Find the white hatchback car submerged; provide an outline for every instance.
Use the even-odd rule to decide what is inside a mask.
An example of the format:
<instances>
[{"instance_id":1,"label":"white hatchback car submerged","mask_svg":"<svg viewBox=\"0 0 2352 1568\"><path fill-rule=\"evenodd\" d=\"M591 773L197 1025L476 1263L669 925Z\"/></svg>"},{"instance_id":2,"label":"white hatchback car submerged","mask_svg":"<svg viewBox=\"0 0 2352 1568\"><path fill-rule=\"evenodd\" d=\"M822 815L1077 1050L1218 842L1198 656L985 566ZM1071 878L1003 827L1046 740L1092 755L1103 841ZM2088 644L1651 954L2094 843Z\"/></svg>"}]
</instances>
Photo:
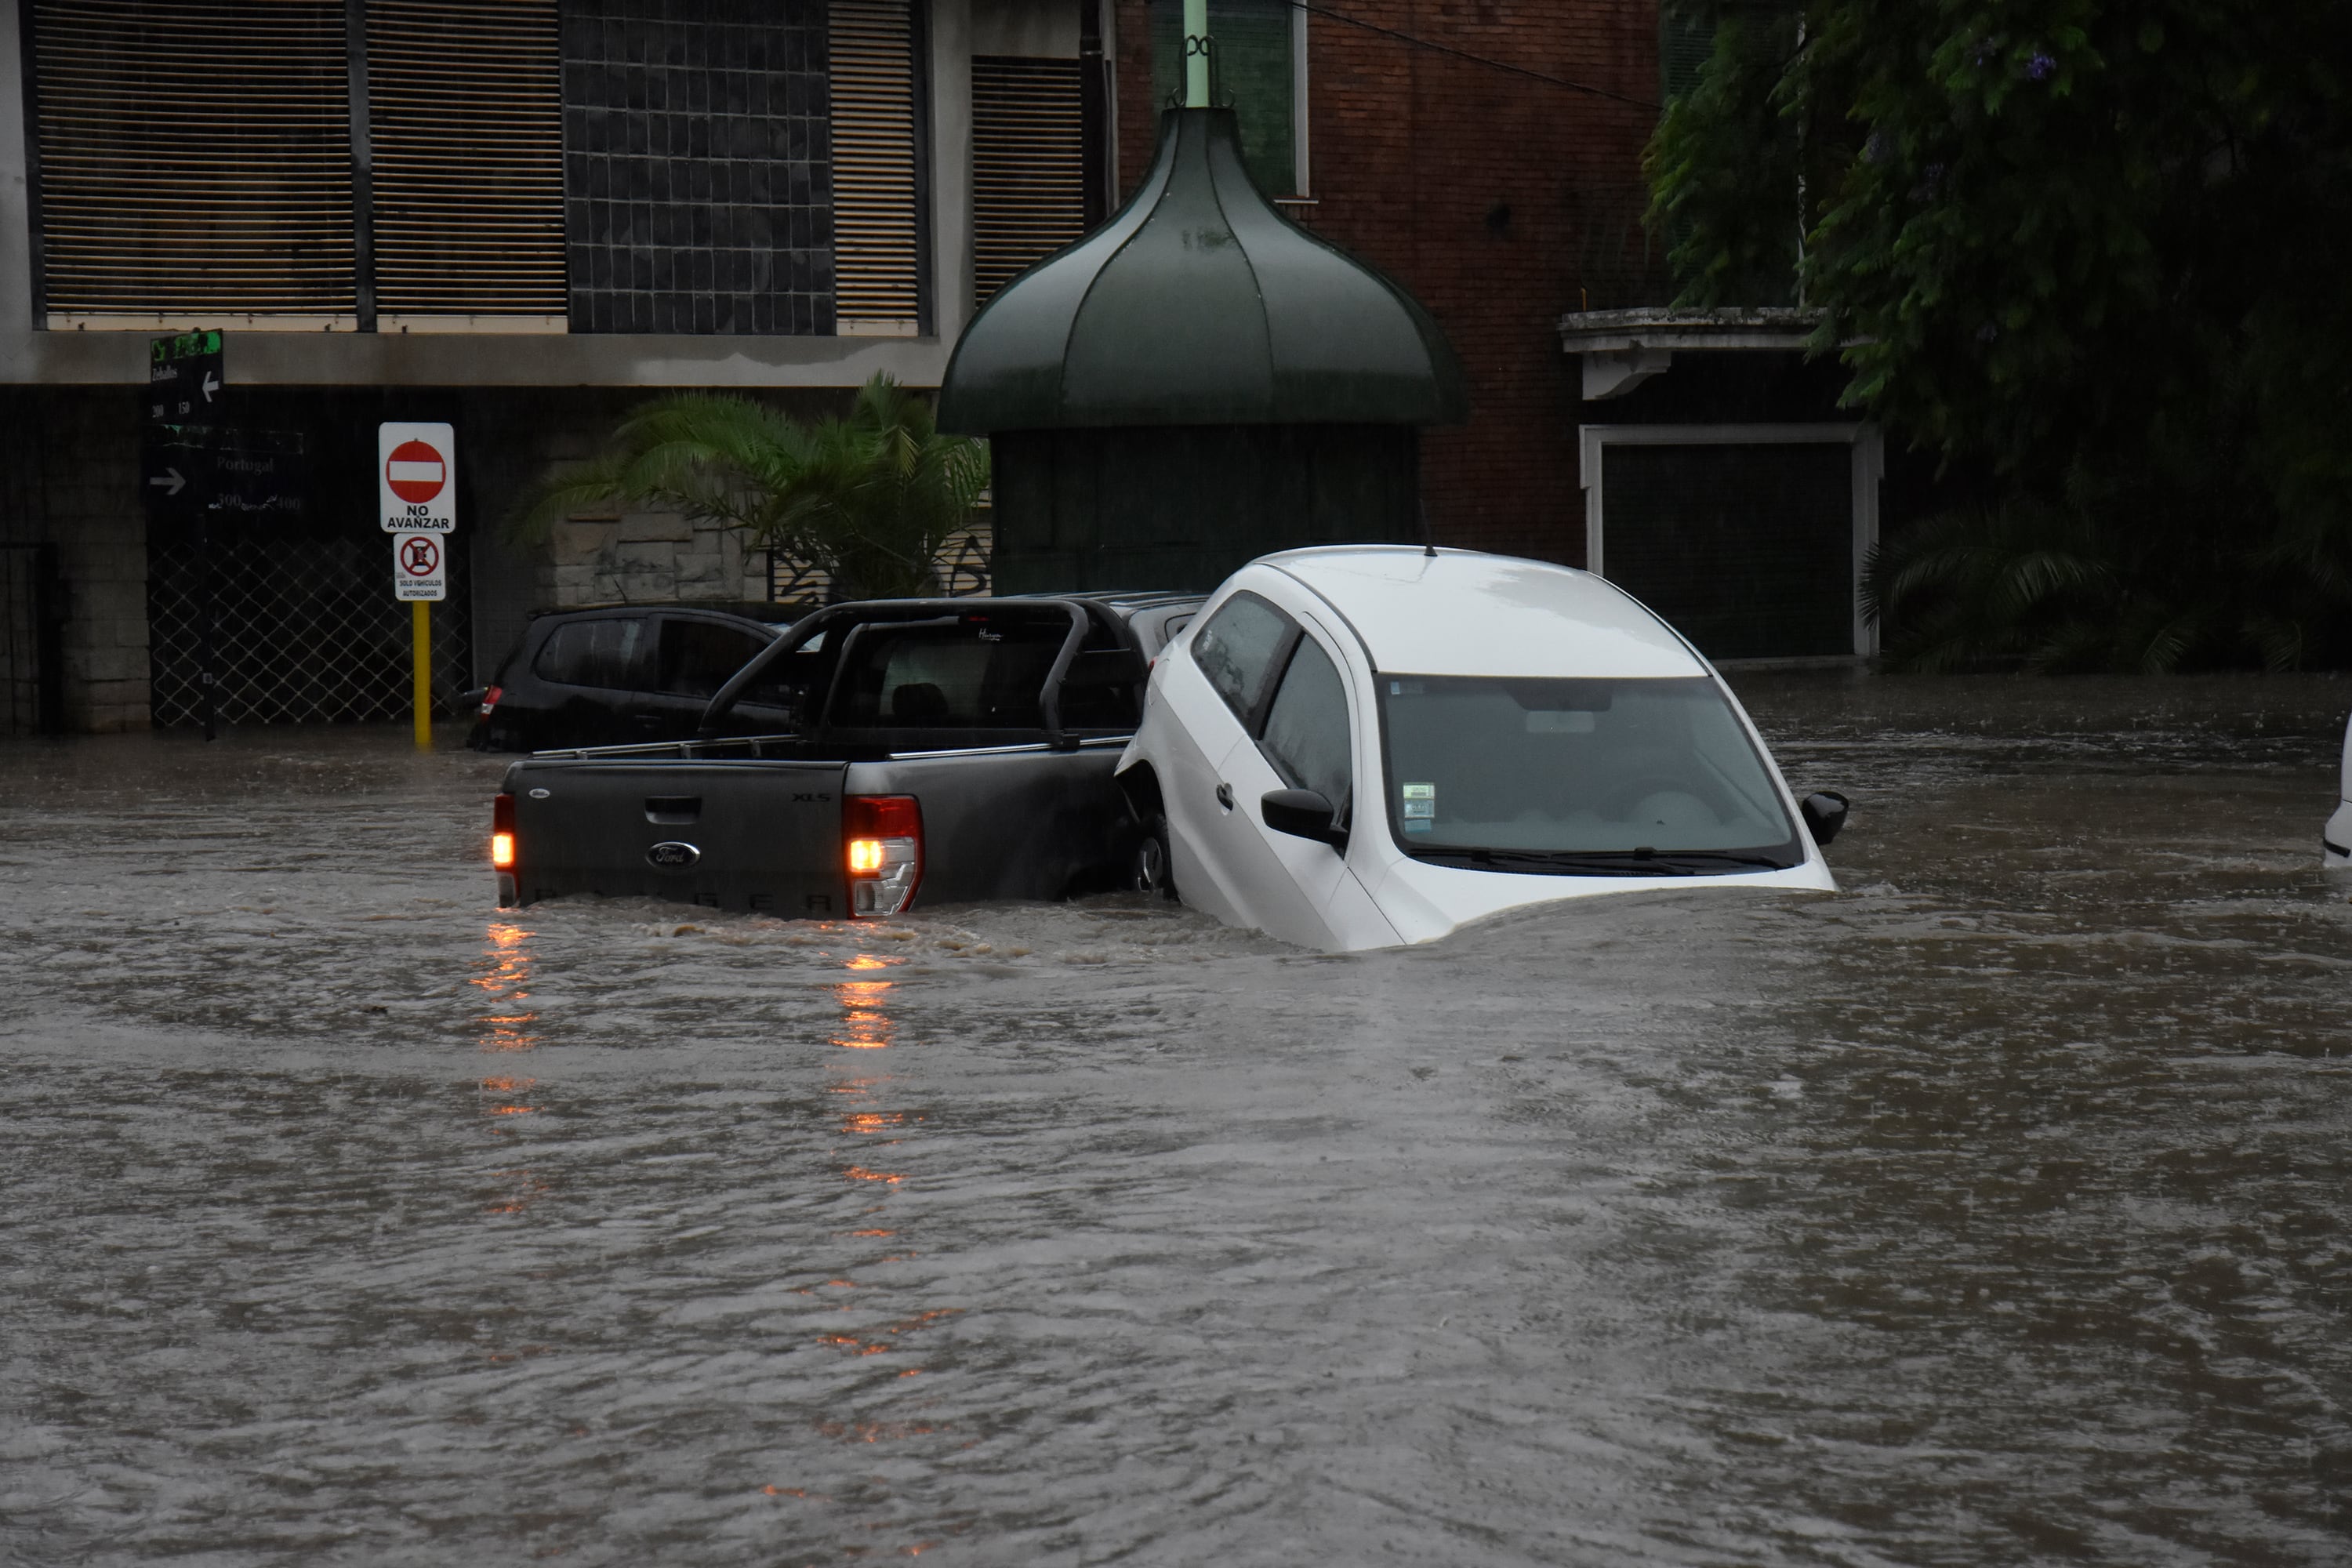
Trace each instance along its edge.
<instances>
[{"instance_id":1,"label":"white hatchback car submerged","mask_svg":"<svg viewBox=\"0 0 2352 1568\"><path fill-rule=\"evenodd\" d=\"M2339 771L2339 804L2324 828L2322 837L2323 866L2331 869L2352 868L2352 721L2348 720Z\"/></svg>"},{"instance_id":2,"label":"white hatchback car submerged","mask_svg":"<svg viewBox=\"0 0 2352 1568\"><path fill-rule=\"evenodd\" d=\"M1148 832L1137 857L1136 885L1172 889L1190 906L1301 945L1341 952L1435 940L1470 921L1522 905L1609 892L1709 885L1834 890L1821 848L1844 819L1842 795L1792 796L1744 710L1707 662L1654 615L1601 577L1549 563L1455 550L1364 545L1299 549L1258 559L1227 580L1153 665L1142 724L1121 760L1118 779Z\"/></svg>"}]
</instances>

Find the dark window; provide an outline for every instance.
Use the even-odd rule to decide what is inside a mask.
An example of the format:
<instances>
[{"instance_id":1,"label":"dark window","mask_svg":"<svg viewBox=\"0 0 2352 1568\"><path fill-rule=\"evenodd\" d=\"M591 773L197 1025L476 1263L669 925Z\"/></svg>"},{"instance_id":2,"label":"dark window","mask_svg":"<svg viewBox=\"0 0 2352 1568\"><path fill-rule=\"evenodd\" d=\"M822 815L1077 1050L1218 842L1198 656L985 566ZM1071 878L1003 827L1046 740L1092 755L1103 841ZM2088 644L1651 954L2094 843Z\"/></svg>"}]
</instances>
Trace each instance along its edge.
<instances>
[{"instance_id":1,"label":"dark window","mask_svg":"<svg viewBox=\"0 0 2352 1568\"><path fill-rule=\"evenodd\" d=\"M1289 786L1321 793L1343 819L1351 794L1352 773L1348 700L1342 677L1327 654L1310 638L1301 637L1269 710L1260 748Z\"/></svg>"},{"instance_id":2,"label":"dark window","mask_svg":"<svg viewBox=\"0 0 2352 1568\"><path fill-rule=\"evenodd\" d=\"M1243 593L1231 599L1192 638L1192 657L1205 677L1244 725L1252 722L1276 666L1276 660L1292 629L1290 620L1264 599Z\"/></svg>"},{"instance_id":3,"label":"dark window","mask_svg":"<svg viewBox=\"0 0 2352 1568\"><path fill-rule=\"evenodd\" d=\"M640 617L609 617L569 622L554 629L534 660L533 670L542 679L558 684L620 689L633 689L636 654L644 622Z\"/></svg>"},{"instance_id":4,"label":"dark window","mask_svg":"<svg viewBox=\"0 0 2352 1568\"><path fill-rule=\"evenodd\" d=\"M810 721L812 709L821 699L834 662L824 654L828 634L821 631L808 643L773 660L740 695L739 709L755 708L778 710L792 728Z\"/></svg>"},{"instance_id":5,"label":"dark window","mask_svg":"<svg viewBox=\"0 0 2352 1568\"><path fill-rule=\"evenodd\" d=\"M1043 724L1040 699L1044 683L1069 628L1066 619L1029 620L994 616L951 625L867 626L850 647L829 724L835 727L903 729L1038 729Z\"/></svg>"},{"instance_id":6,"label":"dark window","mask_svg":"<svg viewBox=\"0 0 2352 1568\"><path fill-rule=\"evenodd\" d=\"M655 689L664 694L707 699L716 694L721 686L766 646L769 640L748 630L710 622L666 616L661 625Z\"/></svg>"},{"instance_id":7,"label":"dark window","mask_svg":"<svg viewBox=\"0 0 2352 1568\"><path fill-rule=\"evenodd\" d=\"M555 0L505 0L498 5L451 6L443 0L370 0L366 7L368 102L373 226L372 256L380 331L397 331L404 318L509 317L561 324L566 310L558 7Z\"/></svg>"},{"instance_id":8,"label":"dark window","mask_svg":"<svg viewBox=\"0 0 2352 1568\"><path fill-rule=\"evenodd\" d=\"M1275 197L1301 193L1304 172L1295 168L1293 26L1289 0L1209 0L1209 26L1214 49L1214 100L1234 107L1245 167L1263 194ZM1184 82L1181 0L1155 0L1150 6L1154 102L1181 101Z\"/></svg>"},{"instance_id":9,"label":"dark window","mask_svg":"<svg viewBox=\"0 0 2352 1568\"><path fill-rule=\"evenodd\" d=\"M1085 166L1081 109L1081 61L974 56L971 64L973 174L972 199L975 295L983 303L1027 267L1081 237L1085 229Z\"/></svg>"},{"instance_id":10,"label":"dark window","mask_svg":"<svg viewBox=\"0 0 2352 1568\"><path fill-rule=\"evenodd\" d=\"M1854 652L1852 448L1843 443L1642 446L1611 443L1603 450L1603 573L1675 627L1710 658L1848 655Z\"/></svg>"},{"instance_id":11,"label":"dark window","mask_svg":"<svg viewBox=\"0 0 2352 1568\"><path fill-rule=\"evenodd\" d=\"M358 304L345 5L323 0L260 5L156 5L148 0L33 0L30 33L36 58L32 129L37 151L42 232L37 249L49 327L154 325L158 313L176 321L247 313L353 324Z\"/></svg>"},{"instance_id":12,"label":"dark window","mask_svg":"<svg viewBox=\"0 0 2352 1568\"><path fill-rule=\"evenodd\" d=\"M572 331L592 332L822 334L835 330L826 8L819 0L573 0L563 6L564 148Z\"/></svg>"},{"instance_id":13,"label":"dark window","mask_svg":"<svg viewBox=\"0 0 2352 1568\"><path fill-rule=\"evenodd\" d=\"M1065 729L1132 729L1140 718L1140 693L1149 673L1139 656L1126 647L1107 642L1103 646L1085 647L1076 655L1066 674L1060 696L1059 717Z\"/></svg>"}]
</instances>

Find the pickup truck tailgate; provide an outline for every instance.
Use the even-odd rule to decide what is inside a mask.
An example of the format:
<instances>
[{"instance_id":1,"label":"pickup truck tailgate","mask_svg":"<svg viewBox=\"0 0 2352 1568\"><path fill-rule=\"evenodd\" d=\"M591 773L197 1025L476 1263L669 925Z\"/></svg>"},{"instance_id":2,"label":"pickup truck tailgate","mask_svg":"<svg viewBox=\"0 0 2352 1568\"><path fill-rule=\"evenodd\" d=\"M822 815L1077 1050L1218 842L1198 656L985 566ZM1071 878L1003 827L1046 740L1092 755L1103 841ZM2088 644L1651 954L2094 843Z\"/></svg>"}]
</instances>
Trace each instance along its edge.
<instances>
[{"instance_id":1,"label":"pickup truck tailgate","mask_svg":"<svg viewBox=\"0 0 2352 1568\"><path fill-rule=\"evenodd\" d=\"M614 897L647 897L788 917L835 918L849 911L843 835L843 763L767 760L685 762L550 758L520 762L509 770L503 788L514 797L517 902L583 892Z\"/></svg>"}]
</instances>

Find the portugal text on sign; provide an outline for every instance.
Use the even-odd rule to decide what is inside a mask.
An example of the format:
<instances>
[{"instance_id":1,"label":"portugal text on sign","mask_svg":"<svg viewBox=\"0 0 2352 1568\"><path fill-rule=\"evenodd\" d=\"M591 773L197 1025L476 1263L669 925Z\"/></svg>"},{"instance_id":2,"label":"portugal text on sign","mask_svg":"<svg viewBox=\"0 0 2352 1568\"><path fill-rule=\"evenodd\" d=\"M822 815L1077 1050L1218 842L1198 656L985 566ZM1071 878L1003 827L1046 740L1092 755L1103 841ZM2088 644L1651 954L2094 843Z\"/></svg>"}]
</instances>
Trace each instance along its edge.
<instances>
[{"instance_id":1,"label":"portugal text on sign","mask_svg":"<svg viewBox=\"0 0 2352 1568\"><path fill-rule=\"evenodd\" d=\"M455 527L455 453L453 426L445 423L384 423L379 426L379 489L381 526L387 532L447 533Z\"/></svg>"}]
</instances>

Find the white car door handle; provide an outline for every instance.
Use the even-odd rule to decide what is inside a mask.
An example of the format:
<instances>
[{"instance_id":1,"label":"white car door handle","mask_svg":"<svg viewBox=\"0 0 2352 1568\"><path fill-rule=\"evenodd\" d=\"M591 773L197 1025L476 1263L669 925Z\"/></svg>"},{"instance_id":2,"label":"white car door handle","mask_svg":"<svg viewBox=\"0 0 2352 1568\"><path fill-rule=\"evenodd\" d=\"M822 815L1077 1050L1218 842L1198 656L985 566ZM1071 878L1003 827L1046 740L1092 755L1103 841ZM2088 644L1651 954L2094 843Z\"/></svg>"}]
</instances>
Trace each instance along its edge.
<instances>
[{"instance_id":1,"label":"white car door handle","mask_svg":"<svg viewBox=\"0 0 2352 1568\"><path fill-rule=\"evenodd\" d=\"M1221 807L1228 812L1234 808L1234 796L1230 784L1220 782L1215 791L1215 796Z\"/></svg>"}]
</instances>

